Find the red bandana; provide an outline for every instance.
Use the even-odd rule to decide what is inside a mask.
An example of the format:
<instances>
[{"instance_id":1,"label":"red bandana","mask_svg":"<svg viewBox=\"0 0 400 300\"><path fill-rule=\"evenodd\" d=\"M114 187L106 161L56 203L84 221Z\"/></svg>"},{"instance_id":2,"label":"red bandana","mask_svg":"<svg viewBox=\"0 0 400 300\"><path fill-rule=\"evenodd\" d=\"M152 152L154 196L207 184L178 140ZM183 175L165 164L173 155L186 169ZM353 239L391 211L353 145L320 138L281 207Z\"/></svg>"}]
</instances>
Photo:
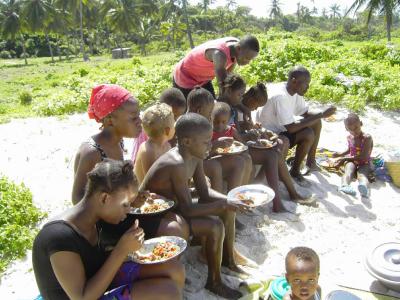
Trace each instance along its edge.
<instances>
[{"instance_id":1,"label":"red bandana","mask_svg":"<svg viewBox=\"0 0 400 300\"><path fill-rule=\"evenodd\" d=\"M93 88L88 108L88 114L90 119L94 119L98 122L108 115L114 111L132 96L127 90L117 85L111 84L103 84L97 86Z\"/></svg>"}]
</instances>

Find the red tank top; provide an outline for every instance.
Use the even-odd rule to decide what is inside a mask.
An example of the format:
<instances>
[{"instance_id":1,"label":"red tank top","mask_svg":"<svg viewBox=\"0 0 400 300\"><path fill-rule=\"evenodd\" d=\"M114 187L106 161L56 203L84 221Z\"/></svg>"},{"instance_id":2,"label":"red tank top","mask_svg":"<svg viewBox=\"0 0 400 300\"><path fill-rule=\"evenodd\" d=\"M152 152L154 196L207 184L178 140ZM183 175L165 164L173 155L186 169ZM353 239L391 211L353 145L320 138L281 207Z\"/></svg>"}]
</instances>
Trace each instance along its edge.
<instances>
[{"instance_id":1,"label":"red tank top","mask_svg":"<svg viewBox=\"0 0 400 300\"><path fill-rule=\"evenodd\" d=\"M236 61L231 57L228 42L238 42L239 40L233 37L227 37L209 41L198 46L193 49L175 66L173 74L175 83L180 87L187 89L191 89L198 85L203 85L209 81L213 80L215 76L214 64L205 57L206 50L211 49L217 49L221 51L226 55L227 59L225 67L227 71Z\"/></svg>"},{"instance_id":2,"label":"red tank top","mask_svg":"<svg viewBox=\"0 0 400 300\"><path fill-rule=\"evenodd\" d=\"M222 137L232 137L233 139L234 127L232 126L228 126L228 127L225 131L221 132L217 132L213 131L212 137L212 141L216 140Z\"/></svg>"}]
</instances>

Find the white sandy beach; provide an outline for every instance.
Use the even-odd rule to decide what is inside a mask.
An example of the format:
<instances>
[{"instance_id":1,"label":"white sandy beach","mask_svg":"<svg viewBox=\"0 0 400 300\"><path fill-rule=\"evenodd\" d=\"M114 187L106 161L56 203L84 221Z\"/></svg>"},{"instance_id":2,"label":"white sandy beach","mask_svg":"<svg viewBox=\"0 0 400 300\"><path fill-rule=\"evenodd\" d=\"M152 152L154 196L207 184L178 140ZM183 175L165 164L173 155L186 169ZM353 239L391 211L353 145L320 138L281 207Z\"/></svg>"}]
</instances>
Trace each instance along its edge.
<instances>
[{"instance_id":1,"label":"white sandy beach","mask_svg":"<svg viewBox=\"0 0 400 300\"><path fill-rule=\"evenodd\" d=\"M270 275L281 275L284 270L284 257L291 247L302 245L313 247L321 257L321 280L323 293L325 283L346 285L350 287L376 291L399 297L399 293L389 291L368 275L363 266L365 254L374 246L382 242L395 241L400 242L399 214L400 210L400 189L390 184L379 182L373 184L370 199L362 201L359 196L353 197L338 193L336 189L341 180L337 175L324 172L314 173L309 177L312 182L311 190L318 196L319 208L296 206L290 202L284 203L301 214L298 218L295 214L272 214L269 207L260 208L251 215L242 215L238 218L247 225L246 229L238 233L236 241L239 250L259 264L259 269L254 274L260 278L266 278ZM99 126L84 114L78 114L63 119L51 118L39 118L14 120L7 124L0 125L0 172L18 182L24 182L32 191L36 205L49 213L49 217L56 215L71 205L70 198L73 175L73 157L80 143L96 132ZM373 153L377 154L399 149L400 143L400 113L381 112L368 108L363 118L364 130L373 136L375 147ZM25 259L18 261L11 265L0 280L0 299L32 300L38 293L31 263L30 252ZM185 290L185 298L190 299L219 299L203 289L208 268L197 260L198 247L187 250L185 257L187 273L191 283ZM347 111L341 110L336 115L337 122L325 122L319 146L335 150L342 150L346 144L346 134L342 120ZM234 286L240 281L233 276L224 275L224 279ZM288 200L288 195L284 191L284 198Z\"/></svg>"}]
</instances>

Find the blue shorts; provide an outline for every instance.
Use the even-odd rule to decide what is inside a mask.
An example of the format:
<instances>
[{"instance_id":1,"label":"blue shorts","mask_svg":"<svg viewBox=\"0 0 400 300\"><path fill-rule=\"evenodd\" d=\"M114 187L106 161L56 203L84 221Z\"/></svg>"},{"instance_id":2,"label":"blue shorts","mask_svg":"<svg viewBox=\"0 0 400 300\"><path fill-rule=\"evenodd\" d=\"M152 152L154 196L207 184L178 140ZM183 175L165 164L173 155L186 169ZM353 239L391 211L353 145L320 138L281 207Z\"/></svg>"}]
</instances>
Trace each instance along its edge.
<instances>
[{"instance_id":1,"label":"blue shorts","mask_svg":"<svg viewBox=\"0 0 400 300\"><path fill-rule=\"evenodd\" d=\"M127 261L129 262L124 262L116 274L114 278L109 287L109 291L108 291L98 300L131 300L131 291L134 280L135 281L138 279L141 265L131 261Z\"/></svg>"}]
</instances>

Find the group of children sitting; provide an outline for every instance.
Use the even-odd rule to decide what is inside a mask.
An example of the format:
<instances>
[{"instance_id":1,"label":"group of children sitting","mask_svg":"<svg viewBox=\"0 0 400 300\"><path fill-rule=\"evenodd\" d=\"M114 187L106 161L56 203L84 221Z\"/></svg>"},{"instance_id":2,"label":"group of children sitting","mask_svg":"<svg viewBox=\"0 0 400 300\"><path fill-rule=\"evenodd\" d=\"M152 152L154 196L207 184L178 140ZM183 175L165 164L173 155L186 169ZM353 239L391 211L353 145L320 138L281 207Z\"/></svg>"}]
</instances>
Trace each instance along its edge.
<instances>
[{"instance_id":1,"label":"group of children sitting","mask_svg":"<svg viewBox=\"0 0 400 300\"><path fill-rule=\"evenodd\" d=\"M185 276L180 260L174 260L165 264L145 266L133 264L126 266L123 262L128 253L139 249L144 238L169 235L179 236L189 241L189 236L193 236L192 244L199 243L208 266L207 289L220 296L230 299L237 299L242 295L239 291L226 285L221 278L221 267L224 266L235 272L245 272L238 266L251 263L234 248L236 227L245 225L235 222L236 213L244 208L227 201L226 192L238 186L247 184L264 176L275 193L273 201L273 212L285 211L279 192L279 179L283 182L292 200L301 204L311 204L307 198L297 192L280 149L282 144L266 149L250 148L241 154L219 155L216 149L226 147L237 141L244 143L258 138L254 130L258 125L243 119L243 114L236 107L240 102L252 111L265 105L268 100L267 89L261 82L246 91L246 84L239 75L229 74L224 82L221 96L216 100L205 88L196 88L190 92L186 100L180 89L170 88L162 93L158 103L147 108L141 117L138 101L126 90L116 85L102 85L93 89L89 107L89 116L102 124L101 131L82 144L75 159L75 174L72 199L75 206L59 217L60 222L50 222L41 231L35 241L33 252L34 269L40 291L45 299L115 299L102 297L115 297L119 299L150 299L157 292L157 299L181 299ZM307 248L294 248L286 259L287 278L293 289L286 299L313 299L318 287L319 261L315 252ZM351 115L346 121L346 127L354 137L350 145L350 156L346 156L337 163L346 165L346 185L357 168L363 174L359 156L372 147L370 137L361 138L361 123L356 115ZM149 193L175 201L177 205L173 212L154 216L133 216L129 214L131 206L140 207ZM136 138L131 162L123 162L124 152L123 138ZM95 262L87 253L94 250L101 259ZM67 241L85 238L87 244L82 246L82 239L71 246ZM261 165L257 175L255 165ZM107 296L102 296L105 290L110 291ZM357 146L361 141L362 151ZM113 246L106 249L105 244ZM78 275L70 277L71 272ZM367 185L362 181L359 186Z\"/></svg>"}]
</instances>

